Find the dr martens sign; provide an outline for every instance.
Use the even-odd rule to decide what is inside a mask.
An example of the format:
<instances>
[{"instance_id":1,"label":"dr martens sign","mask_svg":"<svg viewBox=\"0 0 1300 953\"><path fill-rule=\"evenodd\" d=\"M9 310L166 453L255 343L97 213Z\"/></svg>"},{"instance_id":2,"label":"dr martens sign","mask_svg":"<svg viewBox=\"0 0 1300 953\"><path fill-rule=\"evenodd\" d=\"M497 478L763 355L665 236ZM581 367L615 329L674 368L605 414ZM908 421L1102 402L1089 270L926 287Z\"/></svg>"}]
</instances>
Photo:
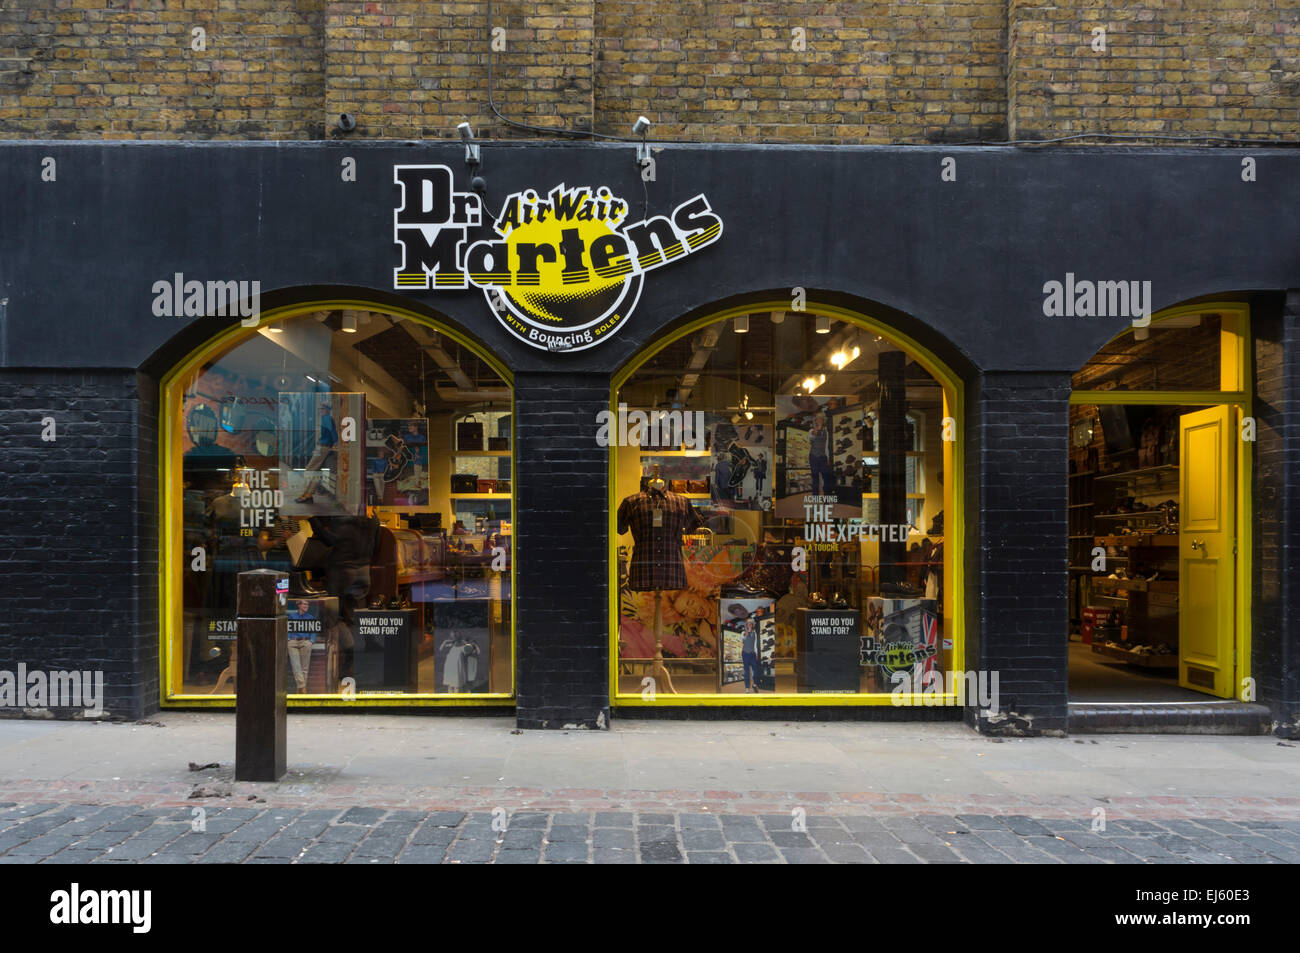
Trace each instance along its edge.
<instances>
[{"instance_id":1,"label":"dr martens sign","mask_svg":"<svg viewBox=\"0 0 1300 953\"><path fill-rule=\"evenodd\" d=\"M399 198L394 214L394 238L401 259L393 274L395 290L481 288L489 305L506 328L529 345L549 351L583 350L606 340L625 323L639 300L644 275L718 241L723 224L702 193L680 204L667 216L657 215L632 222L629 204L604 186L554 187L544 194L529 190L508 196L496 217L485 221L479 195L454 191L450 168L439 165L406 165L393 167Z\"/></svg>"}]
</instances>

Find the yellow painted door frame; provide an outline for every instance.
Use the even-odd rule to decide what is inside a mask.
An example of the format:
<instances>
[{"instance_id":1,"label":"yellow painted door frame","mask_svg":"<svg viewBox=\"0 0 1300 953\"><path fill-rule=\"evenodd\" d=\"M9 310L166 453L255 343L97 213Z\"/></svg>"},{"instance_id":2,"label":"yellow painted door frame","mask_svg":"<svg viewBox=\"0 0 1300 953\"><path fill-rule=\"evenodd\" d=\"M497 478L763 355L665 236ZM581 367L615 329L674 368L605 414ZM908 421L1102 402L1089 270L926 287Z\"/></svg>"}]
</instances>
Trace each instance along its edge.
<instances>
[{"instance_id":1,"label":"yellow painted door frame","mask_svg":"<svg viewBox=\"0 0 1300 953\"><path fill-rule=\"evenodd\" d=\"M1227 415L1225 452L1229 453L1232 479L1225 502L1232 512L1235 559L1227 577L1233 585L1230 615L1223 625L1231 631L1233 669L1222 697L1253 701L1251 669L1251 632L1254 512L1253 501L1253 442L1243 438L1247 419L1251 417L1251 396L1253 388L1249 358L1251 343L1248 305L1240 302L1213 301L1172 308L1152 316L1152 325L1168 318L1192 314L1218 314L1221 318L1220 353L1220 389L1216 391L1072 391L1070 404L1103 405L1196 406L1222 409ZM1180 592L1180 627L1184 608ZM1185 668L1180 660L1180 683Z\"/></svg>"}]
</instances>

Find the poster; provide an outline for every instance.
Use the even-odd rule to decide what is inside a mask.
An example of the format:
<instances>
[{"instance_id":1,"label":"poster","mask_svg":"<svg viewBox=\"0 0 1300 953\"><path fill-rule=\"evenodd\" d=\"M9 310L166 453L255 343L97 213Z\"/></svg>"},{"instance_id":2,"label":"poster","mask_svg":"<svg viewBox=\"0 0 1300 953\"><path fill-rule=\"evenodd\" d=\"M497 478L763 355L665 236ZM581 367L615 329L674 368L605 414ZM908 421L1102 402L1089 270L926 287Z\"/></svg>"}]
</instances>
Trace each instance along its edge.
<instances>
[{"instance_id":1,"label":"poster","mask_svg":"<svg viewBox=\"0 0 1300 953\"><path fill-rule=\"evenodd\" d=\"M778 518L809 520L806 506L816 502L831 506L830 515L835 518L858 518L862 513L864 439L867 426L863 408L856 397L819 395L779 395L776 400L776 471L774 511Z\"/></svg>"},{"instance_id":2,"label":"poster","mask_svg":"<svg viewBox=\"0 0 1300 953\"><path fill-rule=\"evenodd\" d=\"M425 506L429 500L429 455L428 436L429 426L427 418L375 418L367 421L366 432L367 494L373 506Z\"/></svg>"},{"instance_id":3,"label":"poster","mask_svg":"<svg viewBox=\"0 0 1300 953\"><path fill-rule=\"evenodd\" d=\"M283 502L280 515L297 516L364 515L363 478L364 474L365 394L354 393L281 392L279 398L277 435L280 452L280 485Z\"/></svg>"},{"instance_id":4,"label":"poster","mask_svg":"<svg viewBox=\"0 0 1300 953\"><path fill-rule=\"evenodd\" d=\"M723 647L722 670L723 686L738 681L744 683L744 689L775 691L774 665L776 644L775 615L772 598L732 598L724 596L719 600L719 627ZM753 654L747 658L744 649L747 642L753 646Z\"/></svg>"},{"instance_id":5,"label":"poster","mask_svg":"<svg viewBox=\"0 0 1300 953\"><path fill-rule=\"evenodd\" d=\"M660 603L659 635L664 658L717 658L717 600L700 591L689 589L659 591ZM621 659L653 659L655 651L655 633L654 629L655 591L633 591L623 587L620 592L619 638Z\"/></svg>"},{"instance_id":6,"label":"poster","mask_svg":"<svg viewBox=\"0 0 1300 953\"><path fill-rule=\"evenodd\" d=\"M925 678L935 673L942 674L940 630L940 620L937 601L932 599L896 599L870 597L861 636L860 661L867 677L866 692L891 693L901 685L903 691L921 691L925 686Z\"/></svg>"},{"instance_id":7,"label":"poster","mask_svg":"<svg viewBox=\"0 0 1300 953\"><path fill-rule=\"evenodd\" d=\"M711 497L715 505L733 509L769 511L772 507L773 456L771 428L748 423L736 424L724 421L711 425L708 434Z\"/></svg>"},{"instance_id":8,"label":"poster","mask_svg":"<svg viewBox=\"0 0 1300 953\"><path fill-rule=\"evenodd\" d=\"M490 632L486 627L448 629L435 635L435 693L467 693L488 691L491 662Z\"/></svg>"}]
</instances>

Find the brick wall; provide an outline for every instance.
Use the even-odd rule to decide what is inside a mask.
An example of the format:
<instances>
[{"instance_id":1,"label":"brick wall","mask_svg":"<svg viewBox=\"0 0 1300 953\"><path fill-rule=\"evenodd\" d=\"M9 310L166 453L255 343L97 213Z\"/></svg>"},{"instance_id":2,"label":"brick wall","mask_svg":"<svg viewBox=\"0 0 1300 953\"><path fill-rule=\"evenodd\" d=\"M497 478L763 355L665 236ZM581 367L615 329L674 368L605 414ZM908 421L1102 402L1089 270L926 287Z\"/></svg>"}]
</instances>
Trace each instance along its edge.
<instances>
[{"instance_id":1,"label":"brick wall","mask_svg":"<svg viewBox=\"0 0 1300 953\"><path fill-rule=\"evenodd\" d=\"M518 374L515 379L517 445L515 456L516 515L522 533L516 546L517 721L521 728L561 727L569 723L589 728L609 727L608 664L609 639L608 564L603 555L608 551L607 496L608 451L595 441L597 412L608 407L610 382L607 374L566 375L563 387L549 374Z\"/></svg>"},{"instance_id":2,"label":"brick wall","mask_svg":"<svg viewBox=\"0 0 1300 953\"><path fill-rule=\"evenodd\" d=\"M155 468L140 459L155 442L156 386L131 372L78 373L6 370L0 373L0 487L0 577L4 579L5 600L0 629L0 669L14 671L20 662L29 669L103 671L106 712L136 718L158 707L158 642L156 588ZM54 441L42 440L43 418L54 419Z\"/></svg>"},{"instance_id":3,"label":"brick wall","mask_svg":"<svg viewBox=\"0 0 1300 953\"><path fill-rule=\"evenodd\" d=\"M524 3L494 2L492 20L499 49L492 50L486 2L333 2L325 4L325 112L331 129L343 112L358 118L354 136L392 138L450 138L457 124L467 118L479 136L500 138L518 133L492 115L488 101L488 55L491 51L493 102L506 117L545 127L590 128L592 104L593 2Z\"/></svg>"},{"instance_id":4,"label":"brick wall","mask_svg":"<svg viewBox=\"0 0 1300 953\"><path fill-rule=\"evenodd\" d=\"M0 138L306 139L319 137L323 130L322 0L185 0L11 0L0 6ZM203 30L203 50L196 50L195 28Z\"/></svg>"},{"instance_id":5,"label":"brick wall","mask_svg":"<svg viewBox=\"0 0 1300 953\"><path fill-rule=\"evenodd\" d=\"M1005 130L1004 50L1006 18L1002 0L968 0L941 4L912 2L846 3L750 3L686 4L669 0L604 0L596 4L598 42L596 128L623 134L639 112L656 122L656 136L709 141L909 142L1001 138Z\"/></svg>"},{"instance_id":6,"label":"brick wall","mask_svg":"<svg viewBox=\"0 0 1300 953\"><path fill-rule=\"evenodd\" d=\"M1068 629L1067 520L1068 400L1071 388L1068 374L1000 373L982 375L973 405L974 419L968 424L983 477L977 508L966 517L977 519L978 558L967 589L976 588L977 641L968 652L968 668L999 673L1001 720L980 719L979 726L984 731L1035 734L1066 729L1067 649L1065 635Z\"/></svg>"},{"instance_id":7,"label":"brick wall","mask_svg":"<svg viewBox=\"0 0 1300 953\"><path fill-rule=\"evenodd\" d=\"M1296 599L1300 594L1300 547L1295 514L1300 511L1300 439L1294 420L1300 405L1300 293L1292 290L1283 305L1253 308L1252 321L1257 400L1253 410L1257 423L1254 466L1256 520L1254 544L1254 575L1252 599L1251 672L1258 685L1257 697L1271 705L1277 735L1300 738L1300 663L1292 637L1288 638L1288 620L1294 619Z\"/></svg>"},{"instance_id":8,"label":"brick wall","mask_svg":"<svg viewBox=\"0 0 1300 953\"><path fill-rule=\"evenodd\" d=\"M1011 138L1045 138L1087 131L1132 134L1215 135L1272 139L1294 138L1300 128L1297 96L1300 92L1300 6L1247 0L1153 0L1136 4L1010 0L1007 84ZM1094 49L1094 28L1105 29L1105 51Z\"/></svg>"},{"instance_id":9,"label":"brick wall","mask_svg":"<svg viewBox=\"0 0 1300 953\"><path fill-rule=\"evenodd\" d=\"M1177 4L1051 4L1038 0L740 3L695 4L672 0L583 0L579 2L496 2L487 2L198 0L15 0L0 10L0 138L306 138L332 135L340 113L357 117L355 136L371 138L448 138L463 118L483 137L532 135L497 120L488 105L488 56L495 26L502 48L492 53L493 99L505 117L536 126L626 135L637 114L648 115L659 138L723 142L920 143L1050 137L1086 131L1138 134L1216 134L1280 139L1300 132L1300 8L1254 0L1190 0ZM1106 28L1106 51L1094 51L1092 28ZM191 49L194 28L206 29L206 50Z\"/></svg>"}]
</instances>

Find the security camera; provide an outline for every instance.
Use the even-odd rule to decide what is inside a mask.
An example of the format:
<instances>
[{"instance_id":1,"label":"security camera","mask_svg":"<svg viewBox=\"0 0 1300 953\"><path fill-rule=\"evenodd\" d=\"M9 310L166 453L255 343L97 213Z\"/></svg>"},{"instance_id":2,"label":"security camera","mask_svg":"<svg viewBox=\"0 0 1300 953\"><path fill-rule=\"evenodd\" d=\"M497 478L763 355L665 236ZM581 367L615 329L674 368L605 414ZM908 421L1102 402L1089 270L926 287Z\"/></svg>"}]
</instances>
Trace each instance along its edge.
<instances>
[{"instance_id":1,"label":"security camera","mask_svg":"<svg viewBox=\"0 0 1300 953\"><path fill-rule=\"evenodd\" d=\"M456 126L457 130L462 141L469 143L473 141L473 133L470 125L466 120Z\"/></svg>"},{"instance_id":2,"label":"security camera","mask_svg":"<svg viewBox=\"0 0 1300 953\"><path fill-rule=\"evenodd\" d=\"M632 128L633 134L644 137L648 132L651 126L650 120L644 116L639 116Z\"/></svg>"},{"instance_id":3,"label":"security camera","mask_svg":"<svg viewBox=\"0 0 1300 953\"><path fill-rule=\"evenodd\" d=\"M471 190L481 197L486 193L486 183L484 178L480 176L475 176L471 181Z\"/></svg>"}]
</instances>

